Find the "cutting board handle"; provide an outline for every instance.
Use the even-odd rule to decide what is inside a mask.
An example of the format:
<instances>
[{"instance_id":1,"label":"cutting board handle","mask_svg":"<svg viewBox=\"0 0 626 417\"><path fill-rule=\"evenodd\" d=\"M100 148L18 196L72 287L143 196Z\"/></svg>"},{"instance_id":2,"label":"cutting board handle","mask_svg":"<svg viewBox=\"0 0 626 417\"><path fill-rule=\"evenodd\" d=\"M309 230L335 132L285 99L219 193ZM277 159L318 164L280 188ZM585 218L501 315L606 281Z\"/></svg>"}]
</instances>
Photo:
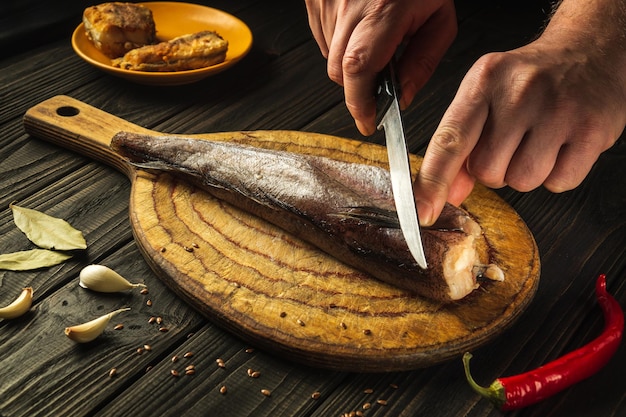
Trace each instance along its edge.
<instances>
[{"instance_id":1,"label":"cutting board handle","mask_svg":"<svg viewBox=\"0 0 626 417\"><path fill-rule=\"evenodd\" d=\"M34 106L25 113L23 120L25 131L34 136L38 137L106 163L118 169L127 175L131 175L132 168L126 161L110 149L111 138L118 132L125 131L140 133L154 133L150 130L146 129L67 96L60 95L53 97Z\"/></svg>"}]
</instances>

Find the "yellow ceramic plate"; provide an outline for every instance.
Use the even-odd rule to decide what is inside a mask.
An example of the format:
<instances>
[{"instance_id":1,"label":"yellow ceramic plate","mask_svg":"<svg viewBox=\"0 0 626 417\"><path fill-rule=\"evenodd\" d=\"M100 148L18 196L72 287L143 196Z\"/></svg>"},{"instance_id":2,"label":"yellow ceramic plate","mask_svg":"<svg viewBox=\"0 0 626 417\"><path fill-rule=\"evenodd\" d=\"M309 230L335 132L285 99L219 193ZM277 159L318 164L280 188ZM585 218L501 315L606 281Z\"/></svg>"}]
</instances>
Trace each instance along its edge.
<instances>
[{"instance_id":1,"label":"yellow ceramic plate","mask_svg":"<svg viewBox=\"0 0 626 417\"><path fill-rule=\"evenodd\" d=\"M196 4L173 2L148 2L141 3L152 10L157 32L157 40L164 41L186 34L198 32L204 30L213 30L228 41L229 45L225 61L219 64L194 70L171 72L155 72L131 71L111 66L111 59L100 52L87 37L82 23L77 27L72 36L72 45L76 53L87 62L104 71L137 83L152 85L179 85L192 83L222 71L228 68L243 58L248 52L252 44L252 33L246 24L232 15L216 9Z\"/></svg>"}]
</instances>

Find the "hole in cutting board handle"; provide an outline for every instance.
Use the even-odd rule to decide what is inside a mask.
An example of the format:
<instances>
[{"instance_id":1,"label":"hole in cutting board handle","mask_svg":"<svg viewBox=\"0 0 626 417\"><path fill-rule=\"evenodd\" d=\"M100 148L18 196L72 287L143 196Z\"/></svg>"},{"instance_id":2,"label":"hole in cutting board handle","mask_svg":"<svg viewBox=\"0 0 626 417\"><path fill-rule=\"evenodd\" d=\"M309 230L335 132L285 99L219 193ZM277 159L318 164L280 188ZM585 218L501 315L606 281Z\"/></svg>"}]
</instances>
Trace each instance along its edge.
<instances>
[{"instance_id":1,"label":"hole in cutting board handle","mask_svg":"<svg viewBox=\"0 0 626 417\"><path fill-rule=\"evenodd\" d=\"M61 106L63 107L59 107L56 111L57 114L63 117L72 117L78 115L81 111L77 108L72 106Z\"/></svg>"}]
</instances>

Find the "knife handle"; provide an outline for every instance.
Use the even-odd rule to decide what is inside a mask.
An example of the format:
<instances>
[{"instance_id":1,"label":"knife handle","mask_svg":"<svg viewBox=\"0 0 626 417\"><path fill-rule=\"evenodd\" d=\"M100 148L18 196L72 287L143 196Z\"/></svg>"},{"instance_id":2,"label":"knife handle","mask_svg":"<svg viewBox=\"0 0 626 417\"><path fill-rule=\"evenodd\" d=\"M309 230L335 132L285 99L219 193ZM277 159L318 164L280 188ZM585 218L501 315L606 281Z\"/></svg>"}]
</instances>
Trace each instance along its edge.
<instances>
[{"instance_id":1,"label":"knife handle","mask_svg":"<svg viewBox=\"0 0 626 417\"><path fill-rule=\"evenodd\" d=\"M395 65L394 63L395 59L392 59L383 69L379 74L377 83L376 94L376 126L380 125L381 120L393 101L400 98L400 87L395 72Z\"/></svg>"}]
</instances>

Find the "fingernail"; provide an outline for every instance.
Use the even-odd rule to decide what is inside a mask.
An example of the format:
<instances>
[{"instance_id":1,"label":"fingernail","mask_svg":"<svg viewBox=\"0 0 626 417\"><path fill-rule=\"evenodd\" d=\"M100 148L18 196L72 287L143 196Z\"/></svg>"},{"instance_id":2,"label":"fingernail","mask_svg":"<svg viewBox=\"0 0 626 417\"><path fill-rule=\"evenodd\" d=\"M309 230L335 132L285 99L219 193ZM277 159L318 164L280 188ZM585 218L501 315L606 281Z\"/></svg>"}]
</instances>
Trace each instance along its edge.
<instances>
[{"instance_id":1,"label":"fingernail","mask_svg":"<svg viewBox=\"0 0 626 417\"><path fill-rule=\"evenodd\" d=\"M433 223L433 209L431 205L421 200L416 200L416 206L417 208L419 221L421 226L431 226Z\"/></svg>"},{"instance_id":2,"label":"fingernail","mask_svg":"<svg viewBox=\"0 0 626 417\"><path fill-rule=\"evenodd\" d=\"M415 94L415 84L411 81L407 81L401 86L400 107L402 111L408 108Z\"/></svg>"}]
</instances>

